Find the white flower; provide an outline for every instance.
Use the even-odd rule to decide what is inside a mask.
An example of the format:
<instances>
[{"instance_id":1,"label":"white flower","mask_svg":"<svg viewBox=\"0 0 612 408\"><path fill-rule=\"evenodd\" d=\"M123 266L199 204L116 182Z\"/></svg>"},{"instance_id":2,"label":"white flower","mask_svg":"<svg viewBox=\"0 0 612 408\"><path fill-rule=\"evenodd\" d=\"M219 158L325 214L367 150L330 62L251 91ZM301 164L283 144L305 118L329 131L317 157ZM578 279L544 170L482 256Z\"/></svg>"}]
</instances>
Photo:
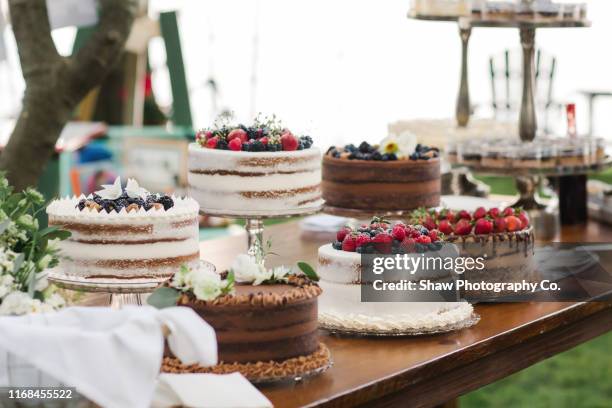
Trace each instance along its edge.
<instances>
[{"instance_id":1,"label":"white flower","mask_svg":"<svg viewBox=\"0 0 612 408\"><path fill-rule=\"evenodd\" d=\"M54 293L46 299L44 304L52 308L52 310L56 310L61 308L65 306L66 303L63 297L57 293Z\"/></svg>"},{"instance_id":2,"label":"white flower","mask_svg":"<svg viewBox=\"0 0 612 408\"><path fill-rule=\"evenodd\" d=\"M47 272L44 271L40 273L35 277L35 283L34 290L37 291L44 291L49 285L49 283L47 277Z\"/></svg>"},{"instance_id":3,"label":"white flower","mask_svg":"<svg viewBox=\"0 0 612 408\"><path fill-rule=\"evenodd\" d=\"M34 301L27 293L18 291L14 291L16 292L12 292L5 297L0 305L0 316L5 315L21 315L29 313L35 308Z\"/></svg>"},{"instance_id":4,"label":"white flower","mask_svg":"<svg viewBox=\"0 0 612 408\"><path fill-rule=\"evenodd\" d=\"M120 197L122 193L122 189L120 177L117 177L112 185L106 184L102 186L102 190L95 192L103 199L107 199L112 200L116 199Z\"/></svg>"},{"instance_id":5,"label":"white flower","mask_svg":"<svg viewBox=\"0 0 612 408\"><path fill-rule=\"evenodd\" d=\"M258 285L271 278L271 272L266 270L263 266L256 262L255 258L246 254L239 254L232 263L231 270L233 271L236 282L244 282L253 283L254 285Z\"/></svg>"},{"instance_id":6,"label":"white flower","mask_svg":"<svg viewBox=\"0 0 612 408\"><path fill-rule=\"evenodd\" d=\"M216 273L204 270L205 269L198 269L193 272L191 279L193 287L192 289L193 293L197 299L207 301L217 298L222 292L222 282L220 276Z\"/></svg>"},{"instance_id":7,"label":"white flower","mask_svg":"<svg viewBox=\"0 0 612 408\"><path fill-rule=\"evenodd\" d=\"M14 279L12 275L3 275L5 276L0 276L0 300L6 296L6 295L14 290L13 286L14 282Z\"/></svg>"},{"instance_id":8,"label":"white flower","mask_svg":"<svg viewBox=\"0 0 612 408\"><path fill-rule=\"evenodd\" d=\"M50 254L46 254L38 261L37 266L40 270L44 270L44 269L48 268L49 265L53 258Z\"/></svg>"},{"instance_id":9,"label":"white flower","mask_svg":"<svg viewBox=\"0 0 612 408\"><path fill-rule=\"evenodd\" d=\"M192 271L186 266L184 265L180 267L179 271L174 274L172 282L172 286L179 288L186 287L191 287L191 281Z\"/></svg>"},{"instance_id":10,"label":"white flower","mask_svg":"<svg viewBox=\"0 0 612 408\"><path fill-rule=\"evenodd\" d=\"M35 219L32 215L28 214L22 214L17 220L18 225L24 228L30 229L34 229L38 230L39 225L38 224L38 220Z\"/></svg>"},{"instance_id":11,"label":"white flower","mask_svg":"<svg viewBox=\"0 0 612 408\"><path fill-rule=\"evenodd\" d=\"M285 266L280 266L275 268L270 271L272 278L275 281L284 281L287 279L287 275L291 274L292 273L292 269Z\"/></svg>"},{"instance_id":12,"label":"white flower","mask_svg":"<svg viewBox=\"0 0 612 408\"><path fill-rule=\"evenodd\" d=\"M417 141L415 135L406 131L398 136L394 135L390 135L381 141L379 148L379 150L382 154L389 153L395 153L399 159L406 158L415 152Z\"/></svg>"},{"instance_id":13,"label":"white flower","mask_svg":"<svg viewBox=\"0 0 612 408\"><path fill-rule=\"evenodd\" d=\"M138 183L135 179L131 178L129 178L127 182L125 190L130 198L137 198L139 197L145 199L148 193L148 191L144 188L140 187Z\"/></svg>"}]
</instances>

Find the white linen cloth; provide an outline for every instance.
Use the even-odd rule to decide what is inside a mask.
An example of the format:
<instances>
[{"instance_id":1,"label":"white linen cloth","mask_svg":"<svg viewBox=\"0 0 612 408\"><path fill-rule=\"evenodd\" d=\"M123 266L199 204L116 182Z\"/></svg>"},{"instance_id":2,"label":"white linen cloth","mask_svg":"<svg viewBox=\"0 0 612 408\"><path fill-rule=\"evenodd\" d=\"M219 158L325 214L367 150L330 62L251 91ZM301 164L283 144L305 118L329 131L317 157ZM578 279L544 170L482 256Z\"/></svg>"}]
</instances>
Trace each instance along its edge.
<instances>
[{"instance_id":1,"label":"white linen cloth","mask_svg":"<svg viewBox=\"0 0 612 408\"><path fill-rule=\"evenodd\" d=\"M197 363L205 367L217 364L217 344L214 329L189 308L176 307L159 310L149 306L139 307L132 306L117 310L106 308L76 307L53 313L0 318L0 386L70 386L95 403L105 407L147 408L151 406L163 355L164 340L163 327L169 328L168 344L174 354L186 364ZM47 375L31 375L37 370ZM42 379L46 384L34 383Z\"/></svg>"},{"instance_id":2,"label":"white linen cloth","mask_svg":"<svg viewBox=\"0 0 612 408\"><path fill-rule=\"evenodd\" d=\"M225 375L205 374L161 374L158 381L158 385L152 407L157 408L165 408L179 406L198 408L269 408L273 407L272 403L244 377L238 373Z\"/></svg>"}]
</instances>

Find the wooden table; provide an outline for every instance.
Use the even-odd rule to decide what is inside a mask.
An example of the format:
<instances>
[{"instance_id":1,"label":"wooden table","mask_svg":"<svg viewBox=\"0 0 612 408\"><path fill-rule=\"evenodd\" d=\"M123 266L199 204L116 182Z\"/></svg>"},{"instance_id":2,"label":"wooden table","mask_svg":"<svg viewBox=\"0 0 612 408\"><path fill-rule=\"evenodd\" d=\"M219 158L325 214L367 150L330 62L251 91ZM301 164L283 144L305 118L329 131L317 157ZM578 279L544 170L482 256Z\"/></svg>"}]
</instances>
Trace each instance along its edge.
<instances>
[{"instance_id":1,"label":"wooden table","mask_svg":"<svg viewBox=\"0 0 612 408\"><path fill-rule=\"evenodd\" d=\"M334 362L333 367L323 374L299 383L262 387L261 389L276 407L318 406L341 407L365 404L369 406L435 406L497 380L612 330L612 303L519 303L476 305L476 311L482 319L475 327L450 334L407 338L354 338L330 336L321 331L322 339L331 351ZM281 256L269 256L269 264L292 264L301 259L316 265L317 249L321 242L300 239L297 221L267 228L267 235L272 239L273 250ZM201 243L202 257L216 264L219 269L227 268L235 255L246 250L245 236L233 236ZM564 227L559 239L566 242L612 242L612 228L592 222L587 225Z\"/></svg>"}]
</instances>

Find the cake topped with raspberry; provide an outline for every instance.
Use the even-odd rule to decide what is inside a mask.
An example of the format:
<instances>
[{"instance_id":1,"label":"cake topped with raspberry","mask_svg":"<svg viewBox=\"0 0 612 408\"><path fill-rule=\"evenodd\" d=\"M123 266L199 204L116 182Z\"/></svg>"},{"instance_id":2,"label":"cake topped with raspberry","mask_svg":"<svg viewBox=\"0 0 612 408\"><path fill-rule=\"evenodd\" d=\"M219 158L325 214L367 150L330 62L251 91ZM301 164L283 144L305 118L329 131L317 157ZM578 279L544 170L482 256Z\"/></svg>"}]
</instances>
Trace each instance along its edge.
<instances>
[{"instance_id":1,"label":"cake topped with raspberry","mask_svg":"<svg viewBox=\"0 0 612 408\"><path fill-rule=\"evenodd\" d=\"M268 152L291 151L309 149L313 144L312 138L307 135L298 136L284 126L275 116L263 119L257 117L249 127L243 124L230 124L228 116L222 116L212 127L200 130L196 134L196 143L205 148L225 150L253 152Z\"/></svg>"},{"instance_id":2,"label":"cake topped with raspberry","mask_svg":"<svg viewBox=\"0 0 612 408\"><path fill-rule=\"evenodd\" d=\"M346 226L337 231L336 240L332 244L333 249L351 252L374 254L399 254L419 252L425 252L429 250L440 250L445 235L435 229L429 230L421 225L407 225L401 222L393 224L382 218L374 217L370 224L363 224L357 228Z\"/></svg>"}]
</instances>

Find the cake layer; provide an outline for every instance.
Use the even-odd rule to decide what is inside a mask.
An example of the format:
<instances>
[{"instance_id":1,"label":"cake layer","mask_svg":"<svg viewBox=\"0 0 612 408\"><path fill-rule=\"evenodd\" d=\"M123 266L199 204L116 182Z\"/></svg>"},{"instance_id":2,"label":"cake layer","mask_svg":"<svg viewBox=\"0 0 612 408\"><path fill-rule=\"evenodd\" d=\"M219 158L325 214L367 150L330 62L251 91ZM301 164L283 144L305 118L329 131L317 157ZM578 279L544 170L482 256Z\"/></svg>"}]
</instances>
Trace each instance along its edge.
<instances>
[{"instance_id":1,"label":"cake layer","mask_svg":"<svg viewBox=\"0 0 612 408\"><path fill-rule=\"evenodd\" d=\"M408 210L420 207L434 207L439 205L441 187L440 176L440 159L422 160L371 161L342 159L326 156L323 158L322 183L323 197L328 205L336 207L375 210Z\"/></svg>"},{"instance_id":2,"label":"cake layer","mask_svg":"<svg viewBox=\"0 0 612 408\"><path fill-rule=\"evenodd\" d=\"M217 299L211 302L194 301L184 296L178 303L191 307L214 328L217 334L219 353L219 360L228 363L236 362L241 363L264 361L280 361L313 353L318 348L317 319L318 312L317 297L321 292L319 287L311 283L294 285L290 284L282 284L254 286L246 284L235 285L235 294Z\"/></svg>"},{"instance_id":3,"label":"cake layer","mask_svg":"<svg viewBox=\"0 0 612 408\"><path fill-rule=\"evenodd\" d=\"M280 212L318 207L321 203L320 181L321 183L320 150L313 148L297 151L265 152L249 152L209 149L203 148L194 143L189 146L189 170L188 179L191 196L199 203L201 208L214 212L237 213L265 211L263 212Z\"/></svg>"}]
</instances>

